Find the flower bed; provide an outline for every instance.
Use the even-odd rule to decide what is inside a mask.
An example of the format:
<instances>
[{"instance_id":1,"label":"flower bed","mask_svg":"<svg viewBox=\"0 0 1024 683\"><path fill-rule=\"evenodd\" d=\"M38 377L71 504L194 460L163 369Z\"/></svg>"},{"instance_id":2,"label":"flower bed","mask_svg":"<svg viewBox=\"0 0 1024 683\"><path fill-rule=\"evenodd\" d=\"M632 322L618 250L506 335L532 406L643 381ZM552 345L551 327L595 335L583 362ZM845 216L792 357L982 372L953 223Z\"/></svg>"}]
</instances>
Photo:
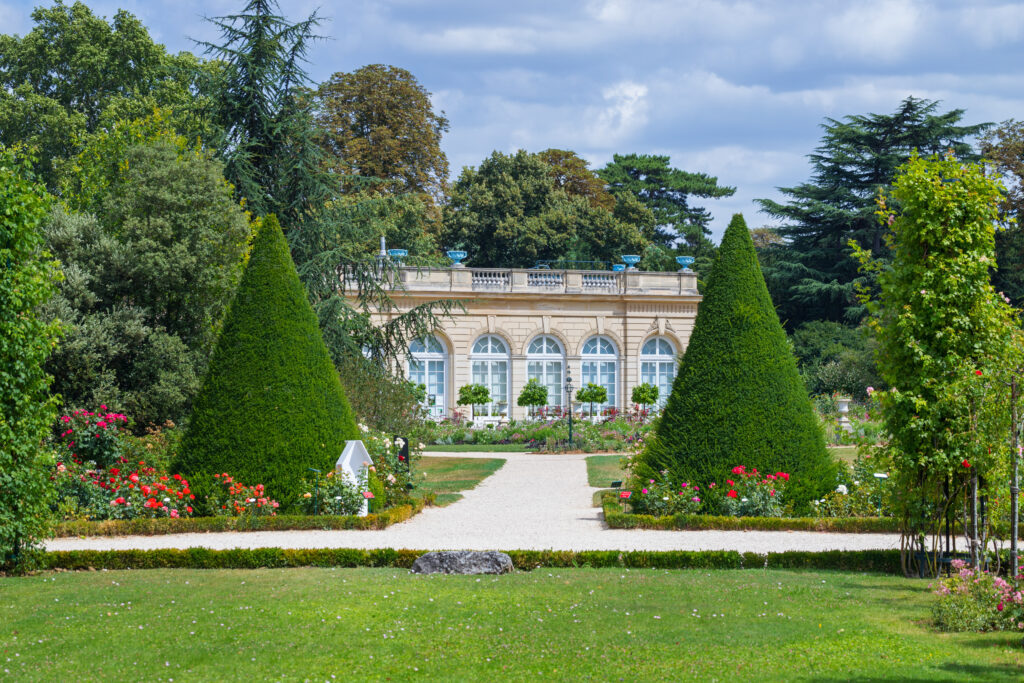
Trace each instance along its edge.
<instances>
[{"instance_id":1,"label":"flower bed","mask_svg":"<svg viewBox=\"0 0 1024 683\"><path fill-rule=\"evenodd\" d=\"M667 530L748 530L771 531L807 531L857 533L899 533L898 521L893 518L866 517L848 518L821 517L817 518L723 516L702 514L678 514L659 516L644 514L624 513L617 492L606 492L601 499L606 524L612 528Z\"/></svg>"},{"instance_id":2,"label":"flower bed","mask_svg":"<svg viewBox=\"0 0 1024 683\"><path fill-rule=\"evenodd\" d=\"M384 529L391 525L405 521L421 511L431 501L429 497L361 517L354 515L334 516L330 515L310 516L299 515L229 516L182 518L140 518L128 520L104 520L100 521L78 520L61 522L56 526L56 537L155 535L185 533L302 530L355 530Z\"/></svg>"},{"instance_id":3,"label":"flower bed","mask_svg":"<svg viewBox=\"0 0 1024 683\"><path fill-rule=\"evenodd\" d=\"M653 422L619 414L609 415L602 421L595 424L586 418L575 418L573 424L573 444L568 443L568 419L560 414L551 414L532 421L513 421L503 426L472 426L465 421L446 421L430 425L430 443L436 445L487 445L500 444L521 445L530 450L557 451L573 450L591 452L625 452L634 449L650 430Z\"/></svg>"}]
</instances>

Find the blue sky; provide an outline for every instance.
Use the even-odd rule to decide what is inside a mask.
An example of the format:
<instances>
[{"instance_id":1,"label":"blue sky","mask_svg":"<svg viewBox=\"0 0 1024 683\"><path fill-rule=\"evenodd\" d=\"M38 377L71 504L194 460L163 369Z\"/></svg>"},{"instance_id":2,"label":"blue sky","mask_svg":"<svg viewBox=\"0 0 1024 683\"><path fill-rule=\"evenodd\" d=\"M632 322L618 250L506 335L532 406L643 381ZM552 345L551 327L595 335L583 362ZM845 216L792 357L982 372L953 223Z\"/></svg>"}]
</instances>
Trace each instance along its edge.
<instances>
[{"instance_id":1,"label":"blue sky","mask_svg":"<svg viewBox=\"0 0 1024 683\"><path fill-rule=\"evenodd\" d=\"M283 11L295 20L318 8L326 19L320 32L329 38L313 48L309 70L316 80L373 63L393 64L412 71L452 122L443 144L454 175L497 150L561 148L575 150L598 168L616 153L667 153L678 168L709 173L738 188L735 197L708 201L717 240L733 212L743 211L751 227L768 223L752 200L759 197L780 198L777 187L797 184L809 176L806 156L816 146L824 117L890 112L908 95L941 100L943 109L966 108L965 123L1024 117L1024 2L925 2L906 0L720 2L711 0L526 0L491 2L484 0L355 0L343 2L284 1ZM87 1L96 13L110 17L121 6L140 17L156 39L174 51L196 49L190 40L216 37L201 17L237 11L243 0L110 1ZM39 1L0 0L0 32L21 34L31 29L30 9Z\"/></svg>"}]
</instances>

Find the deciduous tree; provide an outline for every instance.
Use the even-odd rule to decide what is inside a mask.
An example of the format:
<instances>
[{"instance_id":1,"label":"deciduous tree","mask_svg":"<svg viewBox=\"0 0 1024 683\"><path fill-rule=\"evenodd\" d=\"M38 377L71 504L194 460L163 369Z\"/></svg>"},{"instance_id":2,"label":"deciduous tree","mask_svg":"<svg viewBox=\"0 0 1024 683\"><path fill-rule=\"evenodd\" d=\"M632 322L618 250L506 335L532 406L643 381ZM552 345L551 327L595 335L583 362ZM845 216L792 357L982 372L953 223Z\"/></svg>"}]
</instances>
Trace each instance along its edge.
<instances>
[{"instance_id":1,"label":"deciduous tree","mask_svg":"<svg viewBox=\"0 0 1024 683\"><path fill-rule=\"evenodd\" d=\"M49 505L53 493L50 478L53 458L44 443L56 416L57 399L49 394L50 377L43 368L43 363L57 342L58 323L45 321L38 315L38 308L52 296L61 272L44 248L41 227L48 212L49 198L43 186L34 178L29 159L15 155L13 150L0 146L0 263L4 264L0 269L0 568L22 568L30 554L47 535L52 520Z\"/></svg>"},{"instance_id":2,"label":"deciduous tree","mask_svg":"<svg viewBox=\"0 0 1024 683\"><path fill-rule=\"evenodd\" d=\"M394 66L371 64L349 73L337 72L318 87L314 100L315 117L327 167L338 177L354 175L378 179L384 182L375 186L377 190L394 194L412 193L427 196L432 204L442 204L446 196L448 184L448 161L441 147L441 136L448 131L448 122L443 112L435 113L428 92L409 71Z\"/></svg>"}]
</instances>

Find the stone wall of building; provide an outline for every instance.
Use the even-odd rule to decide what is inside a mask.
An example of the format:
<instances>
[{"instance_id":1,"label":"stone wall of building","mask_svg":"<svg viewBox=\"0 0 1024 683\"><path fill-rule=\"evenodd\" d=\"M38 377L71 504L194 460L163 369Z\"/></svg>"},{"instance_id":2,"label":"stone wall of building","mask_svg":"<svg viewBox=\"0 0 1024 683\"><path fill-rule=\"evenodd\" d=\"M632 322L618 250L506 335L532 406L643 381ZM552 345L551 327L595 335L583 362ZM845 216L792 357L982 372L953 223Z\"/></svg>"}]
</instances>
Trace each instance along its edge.
<instances>
[{"instance_id":1,"label":"stone wall of building","mask_svg":"<svg viewBox=\"0 0 1024 683\"><path fill-rule=\"evenodd\" d=\"M494 335L503 341L509 352L509 418L525 418L527 410L514 404L527 380L530 343L543 334L557 339L576 388L581 386L584 343L598 335L613 343L616 357L615 397L608 402L618 408L629 407L632 388L642 382L641 351L651 338L667 340L677 355L685 349L692 330L700 298L696 289L696 276L691 272L668 273L576 271L531 271L458 268L442 269L402 268L402 284L392 292L398 306L404 310L432 300L451 299L459 301L465 309L445 321L435 336L443 347L445 383L442 400L435 400L435 415L450 414L456 409L458 388L472 382L473 345L484 335Z\"/></svg>"}]
</instances>

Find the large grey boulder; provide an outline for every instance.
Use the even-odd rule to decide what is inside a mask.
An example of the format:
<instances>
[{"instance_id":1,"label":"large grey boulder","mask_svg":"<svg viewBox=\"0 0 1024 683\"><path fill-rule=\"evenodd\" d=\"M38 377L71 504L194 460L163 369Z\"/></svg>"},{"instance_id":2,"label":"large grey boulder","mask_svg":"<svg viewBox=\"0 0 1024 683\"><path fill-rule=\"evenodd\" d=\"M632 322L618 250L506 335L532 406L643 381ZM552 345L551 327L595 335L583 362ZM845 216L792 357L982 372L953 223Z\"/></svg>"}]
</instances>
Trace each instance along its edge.
<instances>
[{"instance_id":1,"label":"large grey boulder","mask_svg":"<svg viewBox=\"0 0 1024 683\"><path fill-rule=\"evenodd\" d=\"M448 574L503 574L513 571L513 564L511 558L505 553L494 551L435 551L423 555L416 559L411 569L412 573L425 574L439 573Z\"/></svg>"}]
</instances>

